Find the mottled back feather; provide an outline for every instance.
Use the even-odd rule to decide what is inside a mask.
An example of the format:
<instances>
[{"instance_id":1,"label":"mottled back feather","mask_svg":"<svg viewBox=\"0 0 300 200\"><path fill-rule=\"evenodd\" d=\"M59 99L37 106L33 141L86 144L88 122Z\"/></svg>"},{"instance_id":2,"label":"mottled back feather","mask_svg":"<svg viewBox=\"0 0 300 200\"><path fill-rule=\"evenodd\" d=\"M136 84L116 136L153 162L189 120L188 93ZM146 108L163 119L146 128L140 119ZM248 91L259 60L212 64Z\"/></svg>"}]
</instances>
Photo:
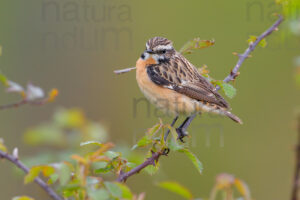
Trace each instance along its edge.
<instances>
[{"instance_id":1,"label":"mottled back feather","mask_svg":"<svg viewBox=\"0 0 300 200\"><path fill-rule=\"evenodd\" d=\"M183 56L179 53L175 52L171 59L168 60L168 62L147 66L147 73L150 79L156 84L162 87L168 88L176 91L177 92L204 103L214 104L221 107L225 109L229 109L229 105L224 99L216 90L214 86L205 78L201 75L195 67Z\"/></svg>"}]
</instances>

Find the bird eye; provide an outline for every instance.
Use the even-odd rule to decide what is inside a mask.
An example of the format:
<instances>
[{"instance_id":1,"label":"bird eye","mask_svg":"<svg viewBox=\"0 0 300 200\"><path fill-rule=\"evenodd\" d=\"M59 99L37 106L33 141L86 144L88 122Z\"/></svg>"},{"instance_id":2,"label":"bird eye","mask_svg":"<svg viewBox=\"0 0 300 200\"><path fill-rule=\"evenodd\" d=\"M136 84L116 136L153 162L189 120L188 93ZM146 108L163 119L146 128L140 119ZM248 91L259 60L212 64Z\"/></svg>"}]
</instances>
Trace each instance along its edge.
<instances>
[{"instance_id":1,"label":"bird eye","mask_svg":"<svg viewBox=\"0 0 300 200\"><path fill-rule=\"evenodd\" d=\"M161 53L164 53L162 54L166 53L166 50L162 50Z\"/></svg>"}]
</instances>

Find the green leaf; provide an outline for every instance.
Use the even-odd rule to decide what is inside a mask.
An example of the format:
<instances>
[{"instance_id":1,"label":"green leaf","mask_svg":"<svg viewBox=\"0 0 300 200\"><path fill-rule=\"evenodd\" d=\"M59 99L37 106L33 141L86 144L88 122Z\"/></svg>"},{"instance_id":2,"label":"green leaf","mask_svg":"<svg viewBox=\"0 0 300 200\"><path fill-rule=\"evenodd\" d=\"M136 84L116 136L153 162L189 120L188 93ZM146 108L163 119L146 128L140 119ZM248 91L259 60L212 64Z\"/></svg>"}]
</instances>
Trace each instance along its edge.
<instances>
[{"instance_id":1,"label":"green leaf","mask_svg":"<svg viewBox=\"0 0 300 200\"><path fill-rule=\"evenodd\" d=\"M199 159L188 149L183 149L178 151L181 152L185 154L192 162L196 168L199 172L201 174L203 170L203 166Z\"/></svg>"},{"instance_id":2,"label":"green leaf","mask_svg":"<svg viewBox=\"0 0 300 200\"><path fill-rule=\"evenodd\" d=\"M259 43L258 45L264 48L267 46L267 42L265 38L263 38Z\"/></svg>"},{"instance_id":3,"label":"green leaf","mask_svg":"<svg viewBox=\"0 0 300 200\"><path fill-rule=\"evenodd\" d=\"M121 153L112 151L108 151L103 154L111 159L113 159L121 156Z\"/></svg>"},{"instance_id":4,"label":"green leaf","mask_svg":"<svg viewBox=\"0 0 300 200\"><path fill-rule=\"evenodd\" d=\"M53 184L59 179L59 175L57 174L53 174L48 178L50 179L46 182L49 184Z\"/></svg>"},{"instance_id":5,"label":"green leaf","mask_svg":"<svg viewBox=\"0 0 300 200\"><path fill-rule=\"evenodd\" d=\"M66 164L62 163L59 168L59 174L58 172L59 177L60 185L62 185L62 186L67 184L70 181L71 177L71 171L70 167Z\"/></svg>"},{"instance_id":6,"label":"green leaf","mask_svg":"<svg viewBox=\"0 0 300 200\"><path fill-rule=\"evenodd\" d=\"M236 88L231 85L231 84L223 82L222 85L222 87L221 87L227 97L232 98L235 96L237 91L236 92Z\"/></svg>"},{"instance_id":7,"label":"green leaf","mask_svg":"<svg viewBox=\"0 0 300 200\"><path fill-rule=\"evenodd\" d=\"M110 164L106 165L105 167L97 169L95 171L96 174L103 173L107 173L114 169L114 167Z\"/></svg>"},{"instance_id":8,"label":"green leaf","mask_svg":"<svg viewBox=\"0 0 300 200\"><path fill-rule=\"evenodd\" d=\"M31 168L27 174L24 179L25 184L32 182L33 182L36 177L38 177L41 172L42 172L42 174L46 177L48 177L52 175L55 171L54 167L45 165L41 165L39 166L35 166Z\"/></svg>"},{"instance_id":9,"label":"green leaf","mask_svg":"<svg viewBox=\"0 0 300 200\"><path fill-rule=\"evenodd\" d=\"M5 75L2 74L0 70L0 81L4 86L8 86L8 80Z\"/></svg>"},{"instance_id":10,"label":"green leaf","mask_svg":"<svg viewBox=\"0 0 300 200\"><path fill-rule=\"evenodd\" d=\"M149 129L147 133L152 137L161 127L161 124L159 123L153 126L153 127Z\"/></svg>"},{"instance_id":11,"label":"green leaf","mask_svg":"<svg viewBox=\"0 0 300 200\"><path fill-rule=\"evenodd\" d=\"M138 144L136 144L132 147L132 151L133 150L139 147L144 147L150 144L152 144L152 139L149 139L147 135L143 136L145 137L141 137L143 138L141 139L136 143Z\"/></svg>"},{"instance_id":12,"label":"green leaf","mask_svg":"<svg viewBox=\"0 0 300 200\"><path fill-rule=\"evenodd\" d=\"M185 187L176 182L168 181L164 181L166 182L162 182L158 183L158 186L172 192L177 194L185 198L185 199L189 199L189 200L193 199L193 196L191 192Z\"/></svg>"},{"instance_id":13,"label":"green leaf","mask_svg":"<svg viewBox=\"0 0 300 200\"><path fill-rule=\"evenodd\" d=\"M33 198L26 196L17 196L19 197L15 197L11 200L35 200Z\"/></svg>"},{"instance_id":14,"label":"green leaf","mask_svg":"<svg viewBox=\"0 0 300 200\"><path fill-rule=\"evenodd\" d=\"M42 167L42 172L45 177L48 177L55 173L55 168L51 166L45 166L47 165L43 166Z\"/></svg>"},{"instance_id":15,"label":"green leaf","mask_svg":"<svg viewBox=\"0 0 300 200\"><path fill-rule=\"evenodd\" d=\"M80 145L81 147L89 145L96 145L101 147L102 145L102 143L97 141L88 141L80 143Z\"/></svg>"},{"instance_id":16,"label":"green leaf","mask_svg":"<svg viewBox=\"0 0 300 200\"><path fill-rule=\"evenodd\" d=\"M24 181L25 184L32 182L33 182L36 177L38 177L39 174L42 170L43 169L42 166L36 166L32 167L27 175L25 176Z\"/></svg>"},{"instance_id":17,"label":"green leaf","mask_svg":"<svg viewBox=\"0 0 300 200\"><path fill-rule=\"evenodd\" d=\"M132 148L132 150L133 150L139 147L144 147L149 145L153 143L154 138L153 138L158 131L162 126L161 123L159 123L155 125L146 132L146 135L141 138Z\"/></svg>"},{"instance_id":18,"label":"green leaf","mask_svg":"<svg viewBox=\"0 0 300 200\"><path fill-rule=\"evenodd\" d=\"M88 196L89 196L91 200L109 200L110 198L109 192L104 189L99 189L97 190L88 190Z\"/></svg>"},{"instance_id":19,"label":"green leaf","mask_svg":"<svg viewBox=\"0 0 300 200\"><path fill-rule=\"evenodd\" d=\"M122 190L116 183L110 182L104 182L104 184L105 186L112 196L118 198L122 198Z\"/></svg>"},{"instance_id":20,"label":"green leaf","mask_svg":"<svg viewBox=\"0 0 300 200\"><path fill-rule=\"evenodd\" d=\"M126 184L118 183L118 182L116 183L122 191L122 199L132 199L133 197L133 195L131 191L128 186L124 185Z\"/></svg>"},{"instance_id":21,"label":"green leaf","mask_svg":"<svg viewBox=\"0 0 300 200\"><path fill-rule=\"evenodd\" d=\"M145 169L145 170L149 175L153 175L157 173L159 168L159 163L157 163L159 162L155 163L155 166L151 165L148 165Z\"/></svg>"},{"instance_id":22,"label":"green leaf","mask_svg":"<svg viewBox=\"0 0 300 200\"><path fill-rule=\"evenodd\" d=\"M1 137L0 140L0 150L4 152L7 152L7 149L5 145L4 146L4 141Z\"/></svg>"},{"instance_id":23,"label":"green leaf","mask_svg":"<svg viewBox=\"0 0 300 200\"><path fill-rule=\"evenodd\" d=\"M213 40L200 40L200 38L194 38L194 39L189 41L183 45L183 46L180 50L179 52L182 54L189 54L193 52L193 50L200 49L204 48L209 47L215 44L215 41Z\"/></svg>"},{"instance_id":24,"label":"green leaf","mask_svg":"<svg viewBox=\"0 0 300 200\"><path fill-rule=\"evenodd\" d=\"M253 43L257 40L257 36L251 35L247 41L249 45ZM266 48L267 42L265 38L264 38L257 44L260 46L264 48L265 46Z\"/></svg>"},{"instance_id":25,"label":"green leaf","mask_svg":"<svg viewBox=\"0 0 300 200\"><path fill-rule=\"evenodd\" d=\"M177 139L171 138L170 138L168 142L168 148L172 151L178 151L183 149L184 147L184 146L178 143Z\"/></svg>"}]
</instances>

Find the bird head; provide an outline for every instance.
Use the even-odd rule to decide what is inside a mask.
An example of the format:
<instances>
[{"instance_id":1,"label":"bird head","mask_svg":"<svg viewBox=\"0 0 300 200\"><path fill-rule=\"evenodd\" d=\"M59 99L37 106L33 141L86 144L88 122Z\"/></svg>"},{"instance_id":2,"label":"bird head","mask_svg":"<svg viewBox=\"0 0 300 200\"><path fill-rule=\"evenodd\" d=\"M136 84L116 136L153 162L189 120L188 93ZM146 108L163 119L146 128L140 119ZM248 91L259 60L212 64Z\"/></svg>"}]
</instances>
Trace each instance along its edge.
<instances>
[{"instance_id":1,"label":"bird head","mask_svg":"<svg viewBox=\"0 0 300 200\"><path fill-rule=\"evenodd\" d=\"M162 37L156 37L149 39L147 43L146 44L146 48L144 52L142 53L141 58L141 59L146 60L151 59L151 58L155 60L156 64L159 64L164 62L168 62L175 52L172 41Z\"/></svg>"}]
</instances>

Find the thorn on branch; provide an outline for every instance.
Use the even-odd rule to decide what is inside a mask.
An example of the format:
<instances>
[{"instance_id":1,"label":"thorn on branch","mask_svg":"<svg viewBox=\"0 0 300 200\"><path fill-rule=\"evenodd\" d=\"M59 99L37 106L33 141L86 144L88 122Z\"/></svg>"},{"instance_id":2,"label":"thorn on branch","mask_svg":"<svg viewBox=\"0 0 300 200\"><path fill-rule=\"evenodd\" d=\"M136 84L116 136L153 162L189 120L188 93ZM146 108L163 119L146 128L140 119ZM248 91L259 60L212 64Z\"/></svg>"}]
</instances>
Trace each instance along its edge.
<instances>
[{"instance_id":1,"label":"thorn on branch","mask_svg":"<svg viewBox=\"0 0 300 200\"><path fill-rule=\"evenodd\" d=\"M240 74L240 72L238 72L234 73L232 69L230 72L230 76L232 77L232 81L235 81L236 79Z\"/></svg>"},{"instance_id":2,"label":"thorn on branch","mask_svg":"<svg viewBox=\"0 0 300 200\"><path fill-rule=\"evenodd\" d=\"M236 52L231 53L235 56L241 57L241 54L240 54Z\"/></svg>"}]
</instances>

